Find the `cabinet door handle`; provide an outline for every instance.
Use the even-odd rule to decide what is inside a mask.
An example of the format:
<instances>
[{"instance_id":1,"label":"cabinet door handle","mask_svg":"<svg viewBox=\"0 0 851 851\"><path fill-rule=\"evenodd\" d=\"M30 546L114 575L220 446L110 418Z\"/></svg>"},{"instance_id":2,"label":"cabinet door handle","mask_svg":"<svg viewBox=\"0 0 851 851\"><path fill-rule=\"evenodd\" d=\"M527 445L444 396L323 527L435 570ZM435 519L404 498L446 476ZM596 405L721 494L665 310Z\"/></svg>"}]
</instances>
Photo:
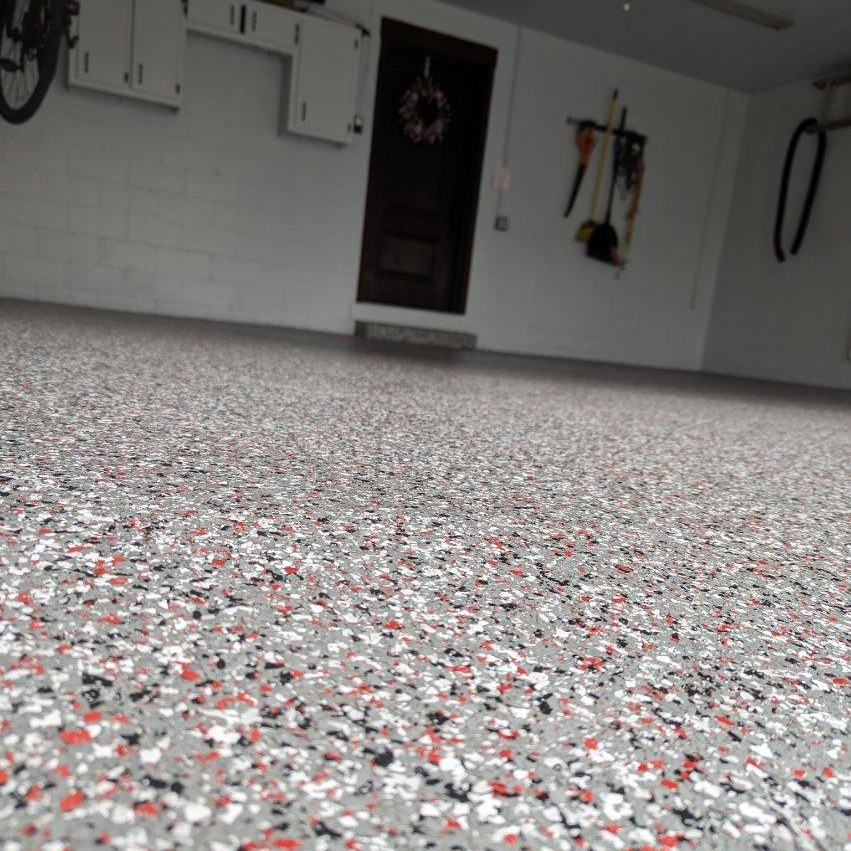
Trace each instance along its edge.
<instances>
[{"instance_id":1,"label":"cabinet door handle","mask_svg":"<svg viewBox=\"0 0 851 851\"><path fill-rule=\"evenodd\" d=\"M307 116L307 101L302 102L301 109L301 119L302 123L306 122Z\"/></svg>"},{"instance_id":2,"label":"cabinet door handle","mask_svg":"<svg viewBox=\"0 0 851 851\"><path fill-rule=\"evenodd\" d=\"M295 33L294 42L297 46L298 45L300 41L300 24L297 23L295 26Z\"/></svg>"},{"instance_id":3,"label":"cabinet door handle","mask_svg":"<svg viewBox=\"0 0 851 851\"><path fill-rule=\"evenodd\" d=\"M85 50L83 59L84 59L83 66L84 64L84 73L88 74L90 70L90 52Z\"/></svg>"},{"instance_id":4,"label":"cabinet door handle","mask_svg":"<svg viewBox=\"0 0 851 851\"><path fill-rule=\"evenodd\" d=\"M235 5L230 5L230 26L234 26L236 18L235 19L236 11Z\"/></svg>"},{"instance_id":5,"label":"cabinet door handle","mask_svg":"<svg viewBox=\"0 0 851 851\"><path fill-rule=\"evenodd\" d=\"M139 63L137 71L137 81L139 85L143 84L144 75L144 71L143 64Z\"/></svg>"},{"instance_id":6,"label":"cabinet door handle","mask_svg":"<svg viewBox=\"0 0 851 851\"><path fill-rule=\"evenodd\" d=\"M252 21L251 25L253 33L254 32L256 32L257 26L257 12L256 10L252 12Z\"/></svg>"}]
</instances>

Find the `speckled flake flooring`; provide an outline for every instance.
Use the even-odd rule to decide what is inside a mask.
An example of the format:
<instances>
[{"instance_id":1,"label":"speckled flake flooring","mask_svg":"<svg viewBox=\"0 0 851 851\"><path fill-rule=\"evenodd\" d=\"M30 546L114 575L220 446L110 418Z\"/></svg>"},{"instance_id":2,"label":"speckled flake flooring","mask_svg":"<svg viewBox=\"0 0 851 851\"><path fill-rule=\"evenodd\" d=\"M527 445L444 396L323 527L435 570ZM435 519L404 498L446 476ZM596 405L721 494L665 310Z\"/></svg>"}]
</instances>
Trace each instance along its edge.
<instances>
[{"instance_id":1,"label":"speckled flake flooring","mask_svg":"<svg viewBox=\"0 0 851 851\"><path fill-rule=\"evenodd\" d=\"M6 851L17 849L574 849L838 849L851 847L849 496L851 412L846 400L708 379L529 363L480 355L419 354L368 344L0 302L0 830Z\"/></svg>"}]
</instances>

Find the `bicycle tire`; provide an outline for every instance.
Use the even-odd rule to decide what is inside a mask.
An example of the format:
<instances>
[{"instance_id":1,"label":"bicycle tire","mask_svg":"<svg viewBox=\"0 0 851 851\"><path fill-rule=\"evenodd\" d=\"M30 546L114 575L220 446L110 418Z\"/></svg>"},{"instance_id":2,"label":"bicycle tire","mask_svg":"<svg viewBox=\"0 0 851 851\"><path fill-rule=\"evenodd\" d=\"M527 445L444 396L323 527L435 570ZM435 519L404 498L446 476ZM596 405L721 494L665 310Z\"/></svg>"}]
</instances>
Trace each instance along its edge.
<instances>
[{"instance_id":1,"label":"bicycle tire","mask_svg":"<svg viewBox=\"0 0 851 851\"><path fill-rule=\"evenodd\" d=\"M66 16L66 0L53 0L50 9L50 27L48 39L43 50L38 58L39 72L39 79L29 99L19 107L9 104L0 78L0 117L12 124L22 124L32 118L41 105L55 76L62 38L65 32ZM7 3L15 0L6 0Z\"/></svg>"}]
</instances>

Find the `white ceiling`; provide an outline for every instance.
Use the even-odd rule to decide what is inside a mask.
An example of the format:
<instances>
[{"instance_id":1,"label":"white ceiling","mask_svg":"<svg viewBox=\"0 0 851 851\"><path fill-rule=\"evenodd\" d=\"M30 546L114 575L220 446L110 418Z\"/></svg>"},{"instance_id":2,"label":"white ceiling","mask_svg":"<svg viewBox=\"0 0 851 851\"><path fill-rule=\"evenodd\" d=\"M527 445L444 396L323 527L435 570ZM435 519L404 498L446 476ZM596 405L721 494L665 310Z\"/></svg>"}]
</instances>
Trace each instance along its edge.
<instances>
[{"instance_id":1,"label":"white ceiling","mask_svg":"<svg viewBox=\"0 0 851 851\"><path fill-rule=\"evenodd\" d=\"M752 0L752 4L796 18L796 26L778 33L683 0L631 0L631 11L623 12L624 0L448 0L448 2L568 39L739 90L751 92L851 68L851 0Z\"/></svg>"}]
</instances>

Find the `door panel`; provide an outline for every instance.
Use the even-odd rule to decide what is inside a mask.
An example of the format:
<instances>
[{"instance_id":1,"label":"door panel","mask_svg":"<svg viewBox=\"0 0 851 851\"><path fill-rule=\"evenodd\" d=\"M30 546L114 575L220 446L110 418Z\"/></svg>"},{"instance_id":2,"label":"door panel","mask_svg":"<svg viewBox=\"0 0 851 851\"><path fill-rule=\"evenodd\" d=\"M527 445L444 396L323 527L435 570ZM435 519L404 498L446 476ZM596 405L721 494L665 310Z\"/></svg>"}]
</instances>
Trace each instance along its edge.
<instances>
[{"instance_id":1,"label":"door panel","mask_svg":"<svg viewBox=\"0 0 851 851\"><path fill-rule=\"evenodd\" d=\"M119 92L127 91L130 66L132 17L132 0L88 0L80 5L80 12L77 27L79 41L75 49L77 78L84 84Z\"/></svg>"},{"instance_id":2,"label":"door panel","mask_svg":"<svg viewBox=\"0 0 851 851\"><path fill-rule=\"evenodd\" d=\"M464 312L485 138L496 52L491 49L385 19L382 31L382 44L359 292L359 300L451 312ZM400 101L411 84L424 73L427 57L432 77L447 96L453 114L444 142L432 145L413 143L405 136L398 115Z\"/></svg>"},{"instance_id":3,"label":"door panel","mask_svg":"<svg viewBox=\"0 0 851 851\"><path fill-rule=\"evenodd\" d=\"M238 35L240 31L241 12L243 3L232 0L188 0L187 13L187 19L191 24L211 33L220 33L226 36Z\"/></svg>"},{"instance_id":4,"label":"door panel","mask_svg":"<svg viewBox=\"0 0 851 851\"><path fill-rule=\"evenodd\" d=\"M246 7L245 36L258 46L266 47L273 50L294 53L296 49L296 30L299 19L303 16L289 10L273 6L259 0L250 0Z\"/></svg>"},{"instance_id":5,"label":"door panel","mask_svg":"<svg viewBox=\"0 0 851 851\"><path fill-rule=\"evenodd\" d=\"M400 236L386 236L382 237L379 254L379 270L383 273L387 273L412 276L423 280L426 284L430 284L434 274L436 258L436 242Z\"/></svg>"},{"instance_id":6,"label":"door panel","mask_svg":"<svg viewBox=\"0 0 851 851\"><path fill-rule=\"evenodd\" d=\"M180 98L182 77L183 51L185 39L183 14L181 0L136 0L134 14L132 88L139 93L165 102L176 103Z\"/></svg>"},{"instance_id":7,"label":"door panel","mask_svg":"<svg viewBox=\"0 0 851 851\"><path fill-rule=\"evenodd\" d=\"M297 91L294 106L295 113L290 129L294 132L343 143L351 142L355 109L354 105L360 54L360 35L351 27L329 22L316 17L302 16L300 27Z\"/></svg>"}]
</instances>

